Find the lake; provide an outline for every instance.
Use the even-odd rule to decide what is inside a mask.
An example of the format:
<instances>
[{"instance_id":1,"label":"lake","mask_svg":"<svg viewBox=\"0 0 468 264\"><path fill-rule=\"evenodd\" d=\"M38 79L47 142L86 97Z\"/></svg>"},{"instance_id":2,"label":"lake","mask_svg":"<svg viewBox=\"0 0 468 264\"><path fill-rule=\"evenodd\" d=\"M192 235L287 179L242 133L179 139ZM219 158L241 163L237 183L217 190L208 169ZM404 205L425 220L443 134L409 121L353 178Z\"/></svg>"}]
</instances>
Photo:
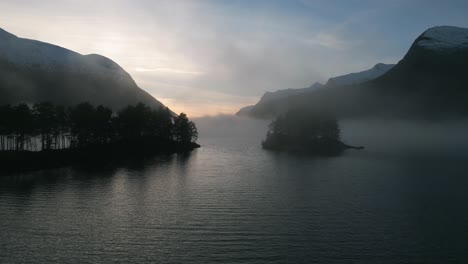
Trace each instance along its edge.
<instances>
[{"instance_id":1,"label":"lake","mask_svg":"<svg viewBox=\"0 0 468 264\"><path fill-rule=\"evenodd\" d=\"M394 123L380 122L370 123L343 121L343 137L347 143L366 146L365 151L350 150L340 157L322 158L264 151L260 146L266 123L226 118L199 120L201 148L189 154L163 156L96 169L69 168L9 175L0 178L0 263L264 263L468 263L468 142L466 125L427 124L421 127L410 122Z\"/></svg>"}]
</instances>

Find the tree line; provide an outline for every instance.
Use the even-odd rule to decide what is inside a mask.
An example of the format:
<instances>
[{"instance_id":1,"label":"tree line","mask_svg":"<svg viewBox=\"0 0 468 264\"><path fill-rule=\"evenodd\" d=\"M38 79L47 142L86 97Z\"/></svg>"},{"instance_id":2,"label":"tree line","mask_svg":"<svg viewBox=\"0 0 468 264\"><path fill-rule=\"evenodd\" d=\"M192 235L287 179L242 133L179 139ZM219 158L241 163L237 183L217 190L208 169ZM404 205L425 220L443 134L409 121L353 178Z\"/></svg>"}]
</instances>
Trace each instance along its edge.
<instances>
[{"instance_id":1,"label":"tree line","mask_svg":"<svg viewBox=\"0 0 468 264\"><path fill-rule=\"evenodd\" d=\"M279 135L291 137L303 140L307 139L314 140L325 138L336 140L340 140L340 136L341 132L336 118L330 114L325 112L311 112L303 111L303 109L290 109L289 111L273 120L269 127L269 133Z\"/></svg>"},{"instance_id":2,"label":"tree line","mask_svg":"<svg viewBox=\"0 0 468 264\"><path fill-rule=\"evenodd\" d=\"M73 107L66 107L46 102L31 105L19 104L14 106L8 105L0 106L0 151L37 151L74 148L84 148L96 145L103 145L115 142L130 141L147 137L156 138L162 140L171 140L184 143L196 142L198 136L197 129L194 123L188 119L186 114L175 115L167 108L153 109L142 103L128 106L115 113L111 109L101 105L96 107L87 102L79 104Z\"/></svg>"},{"instance_id":3,"label":"tree line","mask_svg":"<svg viewBox=\"0 0 468 264\"><path fill-rule=\"evenodd\" d=\"M314 111L310 112L300 108L298 109L291 109L271 122L265 141L262 142L262 145L267 148L299 147L301 148L316 147L320 145L320 147L327 147L327 145L335 145L336 142L340 142L341 132L336 118L329 113L322 111Z\"/></svg>"}]
</instances>

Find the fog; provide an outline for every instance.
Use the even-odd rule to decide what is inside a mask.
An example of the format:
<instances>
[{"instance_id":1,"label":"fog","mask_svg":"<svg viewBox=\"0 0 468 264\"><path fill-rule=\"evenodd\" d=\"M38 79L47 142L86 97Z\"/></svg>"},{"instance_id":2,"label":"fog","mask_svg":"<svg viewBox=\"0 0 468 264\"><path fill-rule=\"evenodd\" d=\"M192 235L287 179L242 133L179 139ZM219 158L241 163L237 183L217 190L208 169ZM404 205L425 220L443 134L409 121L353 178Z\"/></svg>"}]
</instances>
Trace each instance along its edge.
<instances>
[{"instance_id":1,"label":"fog","mask_svg":"<svg viewBox=\"0 0 468 264\"><path fill-rule=\"evenodd\" d=\"M271 121L228 115L219 115L207 117L195 118L194 121L196 123L201 140L213 137L232 138L262 138L268 130L268 125Z\"/></svg>"},{"instance_id":2,"label":"fog","mask_svg":"<svg viewBox=\"0 0 468 264\"><path fill-rule=\"evenodd\" d=\"M394 156L443 157L447 158L451 157L468 158L468 120L462 119L454 120L432 121L385 119L348 119L340 121L341 134L343 142L351 145L364 146L365 150L359 152L376 157ZM212 137L229 139L244 140L251 142L258 142L259 147L266 134L270 121L254 119L243 117L220 115L221 116L207 117L194 119L199 131L201 143Z\"/></svg>"},{"instance_id":3,"label":"fog","mask_svg":"<svg viewBox=\"0 0 468 264\"><path fill-rule=\"evenodd\" d=\"M362 145L366 146L366 152L374 153L398 155L437 156L444 156L448 155L468 158L468 122L462 119L458 120L429 121L411 120L382 120L370 119L352 120L348 119L341 122L342 136L343 141L351 144Z\"/></svg>"}]
</instances>

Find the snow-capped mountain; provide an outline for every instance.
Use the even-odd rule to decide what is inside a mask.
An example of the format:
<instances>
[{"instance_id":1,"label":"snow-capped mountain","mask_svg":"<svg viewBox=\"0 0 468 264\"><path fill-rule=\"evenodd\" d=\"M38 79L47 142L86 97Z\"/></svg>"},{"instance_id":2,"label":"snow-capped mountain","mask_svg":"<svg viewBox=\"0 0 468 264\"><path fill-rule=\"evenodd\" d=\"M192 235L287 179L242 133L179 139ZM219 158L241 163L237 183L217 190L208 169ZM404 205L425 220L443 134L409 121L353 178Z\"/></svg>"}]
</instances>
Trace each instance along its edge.
<instances>
[{"instance_id":1,"label":"snow-capped mountain","mask_svg":"<svg viewBox=\"0 0 468 264\"><path fill-rule=\"evenodd\" d=\"M378 78L384 74L395 66L394 64L388 64L378 63L372 68L368 70L356 73L352 73L336 77L330 78L326 85L329 86L333 85L334 86L338 86L353 85L361 83Z\"/></svg>"},{"instance_id":2,"label":"snow-capped mountain","mask_svg":"<svg viewBox=\"0 0 468 264\"><path fill-rule=\"evenodd\" d=\"M371 71L376 78L355 85L343 84L339 78L331 78L339 81L332 85L328 83L324 88L307 94L288 97L287 101L283 100L277 100L263 104L258 104L250 110L249 115L253 117L270 118L282 113L290 107L302 107L311 111L322 110L332 112L339 117L345 117L352 118L368 116L388 116L402 118L428 118L468 116L468 29L448 26L441 26L431 28L425 31L414 41L406 55L395 65L389 65L377 64ZM348 77L354 75L344 75Z\"/></svg>"},{"instance_id":3,"label":"snow-capped mountain","mask_svg":"<svg viewBox=\"0 0 468 264\"><path fill-rule=\"evenodd\" d=\"M317 82L310 86L310 87L298 89L286 89L273 92L266 92L255 106L248 106L241 109L235 114L238 115L249 116L253 113L258 112L265 113L269 111L264 109L275 109L276 112L287 107L287 102L284 101L285 98L292 97L298 95L305 95L321 89L321 88L326 89L333 86L338 86L355 85L378 78L387 72L395 66L394 64L387 64L379 63L372 67L371 69L356 73L352 73L345 75L334 77L329 79L326 85ZM258 115L263 116L263 113Z\"/></svg>"},{"instance_id":4,"label":"snow-capped mountain","mask_svg":"<svg viewBox=\"0 0 468 264\"><path fill-rule=\"evenodd\" d=\"M437 26L439 27L434 27L427 30L416 40L415 45L419 46L425 49L437 51L448 51L459 50L468 48L468 29L464 28L449 26Z\"/></svg>"},{"instance_id":5,"label":"snow-capped mountain","mask_svg":"<svg viewBox=\"0 0 468 264\"><path fill-rule=\"evenodd\" d=\"M21 102L32 103L40 101L49 101L60 104L74 104L86 101L96 104L102 104L117 110L127 105L142 102L153 107L159 107L164 106L144 91L140 89L132 78L125 70L112 60L96 54L84 55L55 45L33 40L20 38L0 28L0 95L0 103L9 103L13 104Z\"/></svg>"}]
</instances>

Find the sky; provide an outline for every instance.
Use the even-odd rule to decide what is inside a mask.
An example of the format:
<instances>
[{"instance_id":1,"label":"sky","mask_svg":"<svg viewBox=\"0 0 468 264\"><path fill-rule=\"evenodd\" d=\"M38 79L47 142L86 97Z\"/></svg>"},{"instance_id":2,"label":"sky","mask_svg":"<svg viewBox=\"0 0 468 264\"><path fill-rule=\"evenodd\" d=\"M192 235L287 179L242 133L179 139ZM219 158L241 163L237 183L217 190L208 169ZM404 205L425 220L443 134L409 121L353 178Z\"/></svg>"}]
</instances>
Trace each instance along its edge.
<instances>
[{"instance_id":1,"label":"sky","mask_svg":"<svg viewBox=\"0 0 468 264\"><path fill-rule=\"evenodd\" d=\"M278 89L307 87L316 82L326 82L327 78L368 69L377 63L397 63L405 54L416 37L430 27L441 25L468 27L468 0L447 0L443 1L425 0L273 0L116 0L0 0L0 27L20 37L29 38L51 43L85 54L101 54L114 60L130 73L140 87L177 112L186 112L191 117L222 114L232 114L242 107L256 102L264 92Z\"/></svg>"}]
</instances>

